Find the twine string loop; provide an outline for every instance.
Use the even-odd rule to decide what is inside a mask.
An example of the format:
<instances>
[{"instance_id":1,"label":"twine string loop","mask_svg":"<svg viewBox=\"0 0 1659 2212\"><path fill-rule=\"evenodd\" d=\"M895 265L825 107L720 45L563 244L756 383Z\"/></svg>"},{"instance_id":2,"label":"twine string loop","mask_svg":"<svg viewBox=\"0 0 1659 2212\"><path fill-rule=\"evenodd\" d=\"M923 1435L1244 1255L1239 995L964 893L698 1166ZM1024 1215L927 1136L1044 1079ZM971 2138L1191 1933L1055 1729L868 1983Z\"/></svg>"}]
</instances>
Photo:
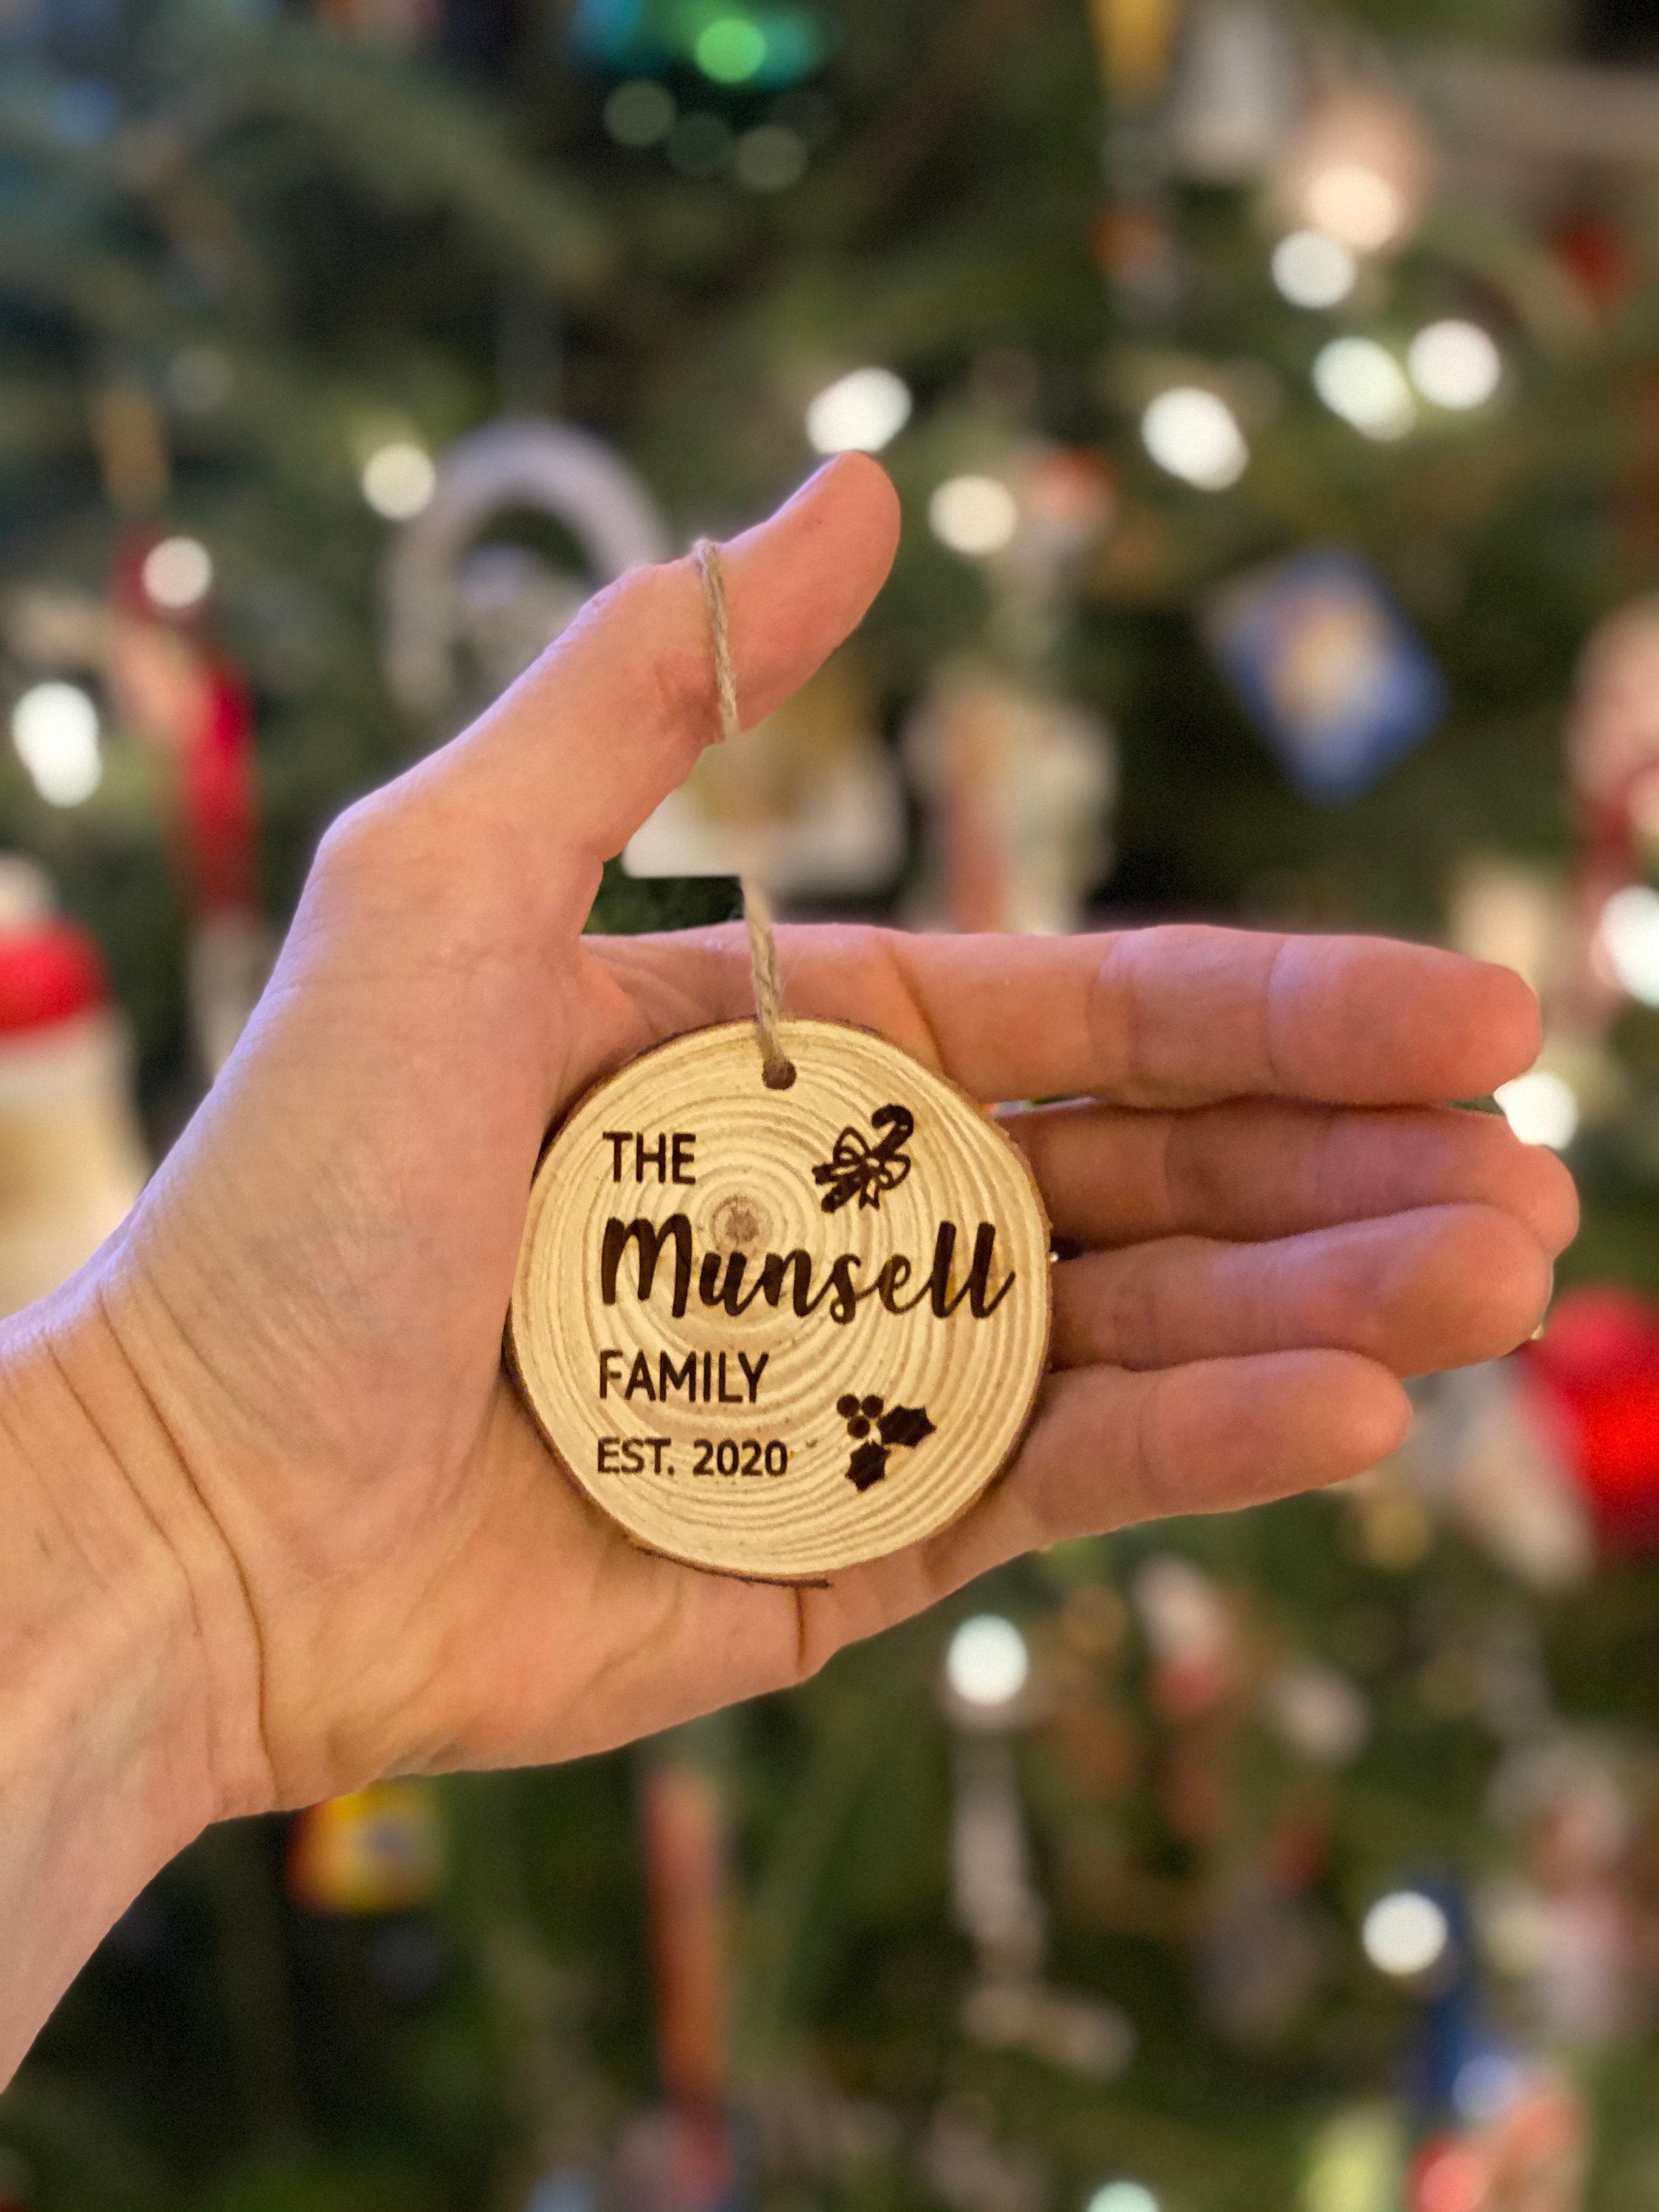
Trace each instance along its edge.
<instances>
[{"instance_id":1,"label":"twine string loop","mask_svg":"<svg viewBox=\"0 0 1659 2212\"><path fill-rule=\"evenodd\" d=\"M750 942L755 1024L764 1085L775 1091L789 1088L796 1081L796 1067L783 1048L781 1036L782 987L770 902L759 882L747 875L740 878L744 914ZM722 742L734 738L740 732L736 679L730 647L729 623L723 561L719 545L703 538L694 547L708 612Z\"/></svg>"}]
</instances>

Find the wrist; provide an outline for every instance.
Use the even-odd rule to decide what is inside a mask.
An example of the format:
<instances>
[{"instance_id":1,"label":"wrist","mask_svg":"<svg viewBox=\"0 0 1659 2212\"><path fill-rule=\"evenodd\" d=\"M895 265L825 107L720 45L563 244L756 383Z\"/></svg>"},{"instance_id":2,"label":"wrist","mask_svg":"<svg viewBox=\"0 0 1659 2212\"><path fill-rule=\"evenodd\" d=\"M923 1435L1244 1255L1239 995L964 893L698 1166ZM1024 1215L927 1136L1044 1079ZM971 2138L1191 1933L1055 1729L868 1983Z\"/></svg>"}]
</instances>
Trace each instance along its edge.
<instances>
[{"instance_id":1,"label":"wrist","mask_svg":"<svg viewBox=\"0 0 1659 2212\"><path fill-rule=\"evenodd\" d=\"M0 2083L75 1972L141 1887L210 1820L262 1802L256 1763L220 1740L216 1716L228 1704L213 1688L225 1668L258 1668L228 1556L204 1511L181 1510L176 1464L160 1425L85 1292L73 1291L0 1326L0 1796L9 1809L0 1834L0 1942L9 1960L0 1983Z\"/></svg>"}]
</instances>

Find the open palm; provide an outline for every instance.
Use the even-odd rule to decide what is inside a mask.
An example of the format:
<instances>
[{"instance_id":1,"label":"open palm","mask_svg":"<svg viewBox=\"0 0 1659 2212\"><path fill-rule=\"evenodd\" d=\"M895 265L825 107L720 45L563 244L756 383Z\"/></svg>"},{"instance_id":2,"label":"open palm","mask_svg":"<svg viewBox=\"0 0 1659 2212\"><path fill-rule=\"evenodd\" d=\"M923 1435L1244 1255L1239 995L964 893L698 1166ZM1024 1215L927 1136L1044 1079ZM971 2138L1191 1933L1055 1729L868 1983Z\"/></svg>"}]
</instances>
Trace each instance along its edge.
<instances>
[{"instance_id":1,"label":"open palm","mask_svg":"<svg viewBox=\"0 0 1659 2212\"><path fill-rule=\"evenodd\" d=\"M1565 1174L1492 1118L1447 1108L1521 1071L1536 1049L1535 1007L1513 975L1425 949L1179 928L1066 940L915 938L854 927L786 931L781 944L788 1011L855 1020L881 1031L988 1103L1065 1095L1077 1103L1010 1113L1069 1249L1056 1272L1054 1367L1018 1463L957 1526L928 1543L803 1592L723 1580L636 1552L554 1462L501 1369L501 1337L531 1178L547 1127L595 1077L659 1039L745 1011L748 963L735 931L609 941L580 935L601 867L716 733L712 665L698 580L686 563L625 578L471 732L344 817L325 842L275 977L234 1060L125 1230L66 1296L61 1353L94 1419L144 1440L123 1467L191 1589L212 1698L212 1753L222 1810L304 1802L388 1770L548 1759L594 1749L799 1677L832 1652L1022 1549L1146 1516L1225 1507L1350 1474L1389 1452L1407 1425L1399 1376L1501 1353L1534 1326L1575 1211ZM872 463L839 462L727 554L734 653L747 717L769 712L855 624L887 570L897 526L891 490Z\"/></svg>"}]
</instances>

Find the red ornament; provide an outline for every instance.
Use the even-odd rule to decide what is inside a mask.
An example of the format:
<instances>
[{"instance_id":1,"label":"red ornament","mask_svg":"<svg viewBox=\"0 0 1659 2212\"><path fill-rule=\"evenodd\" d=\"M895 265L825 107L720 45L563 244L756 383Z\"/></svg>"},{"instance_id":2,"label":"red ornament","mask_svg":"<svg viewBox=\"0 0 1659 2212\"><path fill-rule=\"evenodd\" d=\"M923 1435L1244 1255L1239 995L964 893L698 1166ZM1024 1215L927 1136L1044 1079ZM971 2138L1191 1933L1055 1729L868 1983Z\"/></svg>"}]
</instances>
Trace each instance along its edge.
<instances>
[{"instance_id":1,"label":"red ornament","mask_svg":"<svg viewBox=\"0 0 1659 2212\"><path fill-rule=\"evenodd\" d=\"M1528 1396L1554 1449L1591 1503L1604 1539L1614 1548L1636 1549L1659 1542L1659 1304L1626 1286L1597 1285L1570 1291L1558 1302L1542 1335L1520 1353Z\"/></svg>"},{"instance_id":2,"label":"red ornament","mask_svg":"<svg viewBox=\"0 0 1659 2212\"><path fill-rule=\"evenodd\" d=\"M101 957L95 941L84 931L62 917L45 914L14 929L0 928L0 1036L13 1036L66 1021L106 1004L109 995Z\"/></svg>"},{"instance_id":3,"label":"red ornament","mask_svg":"<svg viewBox=\"0 0 1659 2212\"><path fill-rule=\"evenodd\" d=\"M1559 226L1553 240L1556 253L1582 292L1597 307L1607 310L1618 306L1633 289L1639 277L1639 264L1627 236L1603 216L1583 212Z\"/></svg>"},{"instance_id":4,"label":"red ornament","mask_svg":"<svg viewBox=\"0 0 1659 2212\"><path fill-rule=\"evenodd\" d=\"M1478 2146L1460 2138L1441 2137L1425 2144L1413 2161L1408 2184L1407 2212L1490 2212L1493 2177L1490 2160Z\"/></svg>"}]
</instances>

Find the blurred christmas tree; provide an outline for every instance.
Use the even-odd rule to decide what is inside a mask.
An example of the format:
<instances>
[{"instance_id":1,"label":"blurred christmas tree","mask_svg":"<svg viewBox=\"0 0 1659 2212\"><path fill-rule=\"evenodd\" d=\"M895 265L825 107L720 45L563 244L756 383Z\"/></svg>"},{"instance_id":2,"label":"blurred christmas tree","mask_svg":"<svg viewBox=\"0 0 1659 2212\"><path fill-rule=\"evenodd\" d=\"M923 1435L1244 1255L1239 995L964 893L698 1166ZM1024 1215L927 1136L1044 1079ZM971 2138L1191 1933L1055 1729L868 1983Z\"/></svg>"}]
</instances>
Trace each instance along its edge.
<instances>
[{"instance_id":1,"label":"blurred christmas tree","mask_svg":"<svg viewBox=\"0 0 1659 2212\"><path fill-rule=\"evenodd\" d=\"M1548 994L1547 1061L1504 1107L1581 1168L1589 1206L1575 1273L1659 1289L1657 713L1654 227L1642 163L1659 109L1632 10L1595 9L1577 63L1554 14L1520 0L1281 11L1257 0L589 0L521 13L489 0L319 0L313 19L179 0L49 0L0 24L0 618L15 744L0 765L0 839L46 861L110 957L161 1136L200 1083L327 817L463 719L620 565L751 517L820 449L882 447L911 517L892 586L812 702L659 830L655 860L766 860L799 906L941 913L964 927L1182 914L1444 935L1524 967ZM1659 1427L1650 1310L1583 1289L1530 1354L1436 1390L1410 1455L1344 1496L1065 1549L833 1666L819 1682L639 1753L543 1774L386 1787L301 1819L213 1833L134 1905L0 2105L0 2203L76 2212L477 2206L709 2212L717 2204L1093 2212L1638 2212L1659 2193L1654 1981ZM599 918L629 928L720 912L726 890L611 878Z\"/></svg>"}]
</instances>

